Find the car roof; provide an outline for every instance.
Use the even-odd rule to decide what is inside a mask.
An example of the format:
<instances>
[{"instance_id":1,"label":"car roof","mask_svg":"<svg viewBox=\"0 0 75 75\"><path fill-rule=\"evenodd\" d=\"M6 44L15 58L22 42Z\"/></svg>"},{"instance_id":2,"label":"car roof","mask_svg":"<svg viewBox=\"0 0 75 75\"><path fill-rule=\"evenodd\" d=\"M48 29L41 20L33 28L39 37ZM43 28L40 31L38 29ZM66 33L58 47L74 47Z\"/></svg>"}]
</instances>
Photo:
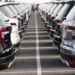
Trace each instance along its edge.
<instances>
[{"instance_id":1,"label":"car roof","mask_svg":"<svg viewBox=\"0 0 75 75\"><path fill-rule=\"evenodd\" d=\"M12 2L0 2L0 6L2 6L10 4L18 4L20 3Z\"/></svg>"}]
</instances>

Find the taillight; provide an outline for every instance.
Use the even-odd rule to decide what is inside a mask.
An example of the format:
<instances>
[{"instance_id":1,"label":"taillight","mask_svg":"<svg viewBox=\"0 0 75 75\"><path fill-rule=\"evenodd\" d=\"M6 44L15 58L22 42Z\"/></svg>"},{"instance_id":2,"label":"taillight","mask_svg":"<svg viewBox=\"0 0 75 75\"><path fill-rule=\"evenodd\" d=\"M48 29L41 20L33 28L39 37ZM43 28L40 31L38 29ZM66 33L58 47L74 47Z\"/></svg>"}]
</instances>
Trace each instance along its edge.
<instances>
[{"instance_id":1,"label":"taillight","mask_svg":"<svg viewBox=\"0 0 75 75\"><path fill-rule=\"evenodd\" d=\"M75 40L75 27L73 26L69 26L64 29L72 35L70 35L72 38L72 40Z\"/></svg>"},{"instance_id":2,"label":"taillight","mask_svg":"<svg viewBox=\"0 0 75 75\"><path fill-rule=\"evenodd\" d=\"M7 30L3 28L4 29L0 29L0 43L2 43L3 35L4 32L8 32L10 30Z\"/></svg>"},{"instance_id":3,"label":"taillight","mask_svg":"<svg viewBox=\"0 0 75 75\"><path fill-rule=\"evenodd\" d=\"M2 68L5 69L7 69L9 67L9 63L4 63L3 65L2 63Z\"/></svg>"},{"instance_id":4,"label":"taillight","mask_svg":"<svg viewBox=\"0 0 75 75\"><path fill-rule=\"evenodd\" d=\"M75 66L75 61L73 60L67 61L71 64L70 65L74 66L73 65Z\"/></svg>"},{"instance_id":5,"label":"taillight","mask_svg":"<svg viewBox=\"0 0 75 75\"><path fill-rule=\"evenodd\" d=\"M62 20L55 20L56 23L62 23L64 21Z\"/></svg>"},{"instance_id":6,"label":"taillight","mask_svg":"<svg viewBox=\"0 0 75 75\"><path fill-rule=\"evenodd\" d=\"M10 23L10 25L15 26L16 26L16 23Z\"/></svg>"}]
</instances>

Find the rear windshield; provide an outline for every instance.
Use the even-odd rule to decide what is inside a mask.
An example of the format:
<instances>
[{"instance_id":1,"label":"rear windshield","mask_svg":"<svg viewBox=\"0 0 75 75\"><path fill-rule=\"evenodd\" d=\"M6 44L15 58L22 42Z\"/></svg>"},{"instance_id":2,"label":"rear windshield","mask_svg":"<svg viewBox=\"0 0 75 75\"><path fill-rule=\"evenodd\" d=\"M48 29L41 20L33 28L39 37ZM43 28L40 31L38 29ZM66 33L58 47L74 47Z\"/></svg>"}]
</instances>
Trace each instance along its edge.
<instances>
[{"instance_id":1,"label":"rear windshield","mask_svg":"<svg viewBox=\"0 0 75 75\"><path fill-rule=\"evenodd\" d=\"M9 6L8 6L12 12L16 15L18 14L18 11L11 5Z\"/></svg>"},{"instance_id":2,"label":"rear windshield","mask_svg":"<svg viewBox=\"0 0 75 75\"><path fill-rule=\"evenodd\" d=\"M75 4L69 13L66 18L68 20L75 20Z\"/></svg>"},{"instance_id":3,"label":"rear windshield","mask_svg":"<svg viewBox=\"0 0 75 75\"><path fill-rule=\"evenodd\" d=\"M15 16L14 15L12 11L6 6L2 6L4 7L0 7L0 11L6 15L6 16L11 18Z\"/></svg>"},{"instance_id":4,"label":"rear windshield","mask_svg":"<svg viewBox=\"0 0 75 75\"><path fill-rule=\"evenodd\" d=\"M1 11L0 13L0 18L1 16L0 21L0 28L6 28L4 27L8 25L5 25L4 21L5 23L5 20L9 20L8 19Z\"/></svg>"},{"instance_id":5,"label":"rear windshield","mask_svg":"<svg viewBox=\"0 0 75 75\"><path fill-rule=\"evenodd\" d=\"M55 17L63 6L63 4L59 4L55 11L54 12L53 14Z\"/></svg>"},{"instance_id":6,"label":"rear windshield","mask_svg":"<svg viewBox=\"0 0 75 75\"><path fill-rule=\"evenodd\" d=\"M50 4L48 9L49 11L47 12L49 12L51 8L53 5L54 4Z\"/></svg>"},{"instance_id":7,"label":"rear windshield","mask_svg":"<svg viewBox=\"0 0 75 75\"><path fill-rule=\"evenodd\" d=\"M50 4L49 8L50 6L50 9L53 5L54 4Z\"/></svg>"},{"instance_id":8,"label":"rear windshield","mask_svg":"<svg viewBox=\"0 0 75 75\"><path fill-rule=\"evenodd\" d=\"M20 14L20 11L18 5L14 5L14 7Z\"/></svg>"},{"instance_id":9,"label":"rear windshield","mask_svg":"<svg viewBox=\"0 0 75 75\"><path fill-rule=\"evenodd\" d=\"M67 12L68 8L69 10L70 4L65 4L58 14L59 17L62 18L64 17Z\"/></svg>"},{"instance_id":10,"label":"rear windshield","mask_svg":"<svg viewBox=\"0 0 75 75\"><path fill-rule=\"evenodd\" d=\"M58 6L58 4L54 4L51 10L50 9L50 14L52 14L57 6Z\"/></svg>"}]
</instances>

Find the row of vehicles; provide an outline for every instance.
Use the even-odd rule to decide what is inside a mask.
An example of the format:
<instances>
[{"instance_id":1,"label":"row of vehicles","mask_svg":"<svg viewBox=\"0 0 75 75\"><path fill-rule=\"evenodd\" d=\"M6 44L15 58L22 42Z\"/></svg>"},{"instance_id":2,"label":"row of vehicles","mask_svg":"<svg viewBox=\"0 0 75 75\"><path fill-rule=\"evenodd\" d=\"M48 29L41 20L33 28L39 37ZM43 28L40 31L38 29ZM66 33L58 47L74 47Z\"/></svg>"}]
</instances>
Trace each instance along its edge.
<instances>
[{"instance_id":1,"label":"row of vehicles","mask_svg":"<svg viewBox=\"0 0 75 75\"><path fill-rule=\"evenodd\" d=\"M53 39L53 44L56 49L60 52L60 55L62 62L69 66L74 67L75 67L75 0L68 0L64 1L57 1L45 4L39 4L38 9L39 14L40 14L42 19L44 22L48 32L49 32L50 37Z\"/></svg>"},{"instance_id":2,"label":"row of vehicles","mask_svg":"<svg viewBox=\"0 0 75 75\"><path fill-rule=\"evenodd\" d=\"M19 51L20 46L20 42L23 38L24 33L27 26L27 24L31 15L32 11L32 5L30 4L18 3L14 3L10 2L12 3L8 2L9 3L0 2L0 17L1 15L0 20L0 68L1 68L5 69L10 67L10 66L14 60L15 56L15 54L17 51L18 49Z\"/></svg>"}]
</instances>

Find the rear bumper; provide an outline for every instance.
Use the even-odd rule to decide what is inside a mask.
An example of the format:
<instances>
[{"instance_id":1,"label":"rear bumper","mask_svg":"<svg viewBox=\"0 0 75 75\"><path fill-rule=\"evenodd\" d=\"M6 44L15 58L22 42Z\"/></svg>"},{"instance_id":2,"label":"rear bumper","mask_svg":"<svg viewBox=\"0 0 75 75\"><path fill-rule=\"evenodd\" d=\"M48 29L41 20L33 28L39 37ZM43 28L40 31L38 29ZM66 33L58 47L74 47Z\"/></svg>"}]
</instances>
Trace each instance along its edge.
<instances>
[{"instance_id":1,"label":"rear bumper","mask_svg":"<svg viewBox=\"0 0 75 75\"><path fill-rule=\"evenodd\" d=\"M13 61L15 55L15 51L12 51L11 53L6 56L0 57L0 67L2 64L9 63L12 61Z\"/></svg>"},{"instance_id":2,"label":"rear bumper","mask_svg":"<svg viewBox=\"0 0 75 75\"><path fill-rule=\"evenodd\" d=\"M68 62L70 66L71 66L75 65L75 53L74 49L63 45L61 45L60 50L60 54L62 59L66 61L64 62Z\"/></svg>"}]
</instances>

